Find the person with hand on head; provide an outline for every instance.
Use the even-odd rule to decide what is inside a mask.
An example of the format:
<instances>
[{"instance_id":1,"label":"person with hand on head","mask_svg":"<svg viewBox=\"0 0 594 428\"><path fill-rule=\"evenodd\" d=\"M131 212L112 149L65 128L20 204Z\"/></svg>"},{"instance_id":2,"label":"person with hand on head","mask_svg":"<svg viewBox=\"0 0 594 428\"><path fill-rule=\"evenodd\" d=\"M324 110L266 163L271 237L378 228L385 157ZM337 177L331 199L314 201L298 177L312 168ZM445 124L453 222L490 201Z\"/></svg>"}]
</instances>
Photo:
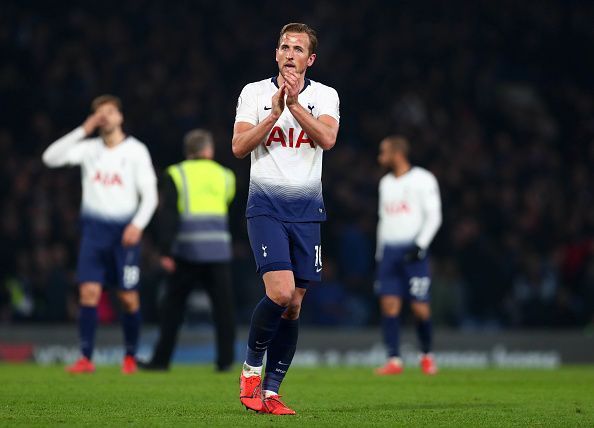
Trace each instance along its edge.
<instances>
[{"instance_id":1,"label":"person with hand on head","mask_svg":"<svg viewBox=\"0 0 594 428\"><path fill-rule=\"evenodd\" d=\"M50 167L81 166L82 191L81 218L82 231L77 268L77 277L79 284L79 329L81 356L73 365L66 369L71 373L88 373L96 371L92 360L97 322L97 308L103 287L114 284L117 288L117 295L123 309L122 322L124 332L125 352L122 368L123 373L130 374L137 370L136 355L140 331L140 303L138 291L140 275L140 243L144 229L148 224L158 204L156 178L149 152L144 144L133 137L124 133L122 126L124 118L120 99L112 95L102 95L92 101L92 113L81 126L51 144L42 155L43 162ZM90 138L95 131L100 132L98 137Z\"/></svg>"}]
</instances>

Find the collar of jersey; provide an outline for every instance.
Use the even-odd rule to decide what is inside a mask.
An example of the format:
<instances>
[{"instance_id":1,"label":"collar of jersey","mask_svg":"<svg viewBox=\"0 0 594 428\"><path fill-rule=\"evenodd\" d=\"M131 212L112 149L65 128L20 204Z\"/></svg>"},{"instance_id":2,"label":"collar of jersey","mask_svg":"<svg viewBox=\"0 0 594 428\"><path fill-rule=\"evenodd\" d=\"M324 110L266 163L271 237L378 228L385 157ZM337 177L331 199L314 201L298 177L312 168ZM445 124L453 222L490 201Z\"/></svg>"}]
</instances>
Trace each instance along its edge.
<instances>
[{"instance_id":1,"label":"collar of jersey","mask_svg":"<svg viewBox=\"0 0 594 428\"><path fill-rule=\"evenodd\" d=\"M311 84L311 80L307 78L305 78L304 81L304 86L300 92L301 93L303 93L307 87ZM271 78L271 82L277 87L275 88L279 88L278 81L278 76L275 76Z\"/></svg>"}]
</instances>

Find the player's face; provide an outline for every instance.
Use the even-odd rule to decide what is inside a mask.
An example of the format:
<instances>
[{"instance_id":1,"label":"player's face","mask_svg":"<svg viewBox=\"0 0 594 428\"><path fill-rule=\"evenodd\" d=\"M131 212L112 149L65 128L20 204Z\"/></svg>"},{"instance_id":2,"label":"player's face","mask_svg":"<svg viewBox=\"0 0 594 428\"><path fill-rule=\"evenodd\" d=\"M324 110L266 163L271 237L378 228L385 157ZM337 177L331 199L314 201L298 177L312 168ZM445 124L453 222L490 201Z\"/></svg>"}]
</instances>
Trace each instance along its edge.
<instances>
[{"instance_id":1,"label":"player's face","mask_svg":"<svg viewBox=\"0 0 594 428\"><path fill-rule=\"evenodd\" d=\"M119 109L114 104L110 103L106 103L99 106L96 111L101 117L100 126L100 131L106 133L110 133L119 128L120 128L123 122L123 116Z\"/></svg>"},{"instance_id":2,"label":"player's face","mask_svg":"<svg viewBox=\"0 0 594 428\"><path fill-rule=\"evenodd\" d=\"M309 37L306 33L293 33L287 32L281 37L278 48L276 50L276 59L281 75L290 70L300 75L305 73L306 69L314 63L316 55L309 53L310 44Z\"/></svg>"},{"instance_id":3,"label":"player's face","mask_svg":"<svg viewBox=\"0 0 594 428\"><path fill-rule=\"evenodd\" d=\"M380 143L378 159L378 163L383 167L392 168L394 164L396 153L389 142L384 140Z\"/></svg>"}]
</instances>

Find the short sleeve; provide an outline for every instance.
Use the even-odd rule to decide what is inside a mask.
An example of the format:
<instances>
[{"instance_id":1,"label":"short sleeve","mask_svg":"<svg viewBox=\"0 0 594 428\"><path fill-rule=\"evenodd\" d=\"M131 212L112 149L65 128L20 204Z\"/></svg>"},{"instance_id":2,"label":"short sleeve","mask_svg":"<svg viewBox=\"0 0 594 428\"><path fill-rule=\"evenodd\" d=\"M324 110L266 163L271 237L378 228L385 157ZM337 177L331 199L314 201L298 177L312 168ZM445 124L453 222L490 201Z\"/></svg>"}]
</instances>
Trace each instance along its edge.
<instances>
[{"instance_id":1,"label":"short sleeve","mask_svg":"<svg viewBox=\"0 0 594 428\"><path fill-rule=\"evenodd\" d=\"M240 122L246 122L254 125L258 124L257 95L255 93L253 85L247 84L243 89L238 99L237 103L235 123Z\"/></svg>"},{"instance_id":2,"label":"short sleeve","mask_svg":"<svg viewBox=\"0 0 594 428\"><path fill-rule=\"evenodd\" d=\"M325 87L324 92L319 102L319 115L327 115L332 117L338 122L340 122L339 102L339 98L338 94L336 90L330 87Z\"/></svg>"}]
</instances>

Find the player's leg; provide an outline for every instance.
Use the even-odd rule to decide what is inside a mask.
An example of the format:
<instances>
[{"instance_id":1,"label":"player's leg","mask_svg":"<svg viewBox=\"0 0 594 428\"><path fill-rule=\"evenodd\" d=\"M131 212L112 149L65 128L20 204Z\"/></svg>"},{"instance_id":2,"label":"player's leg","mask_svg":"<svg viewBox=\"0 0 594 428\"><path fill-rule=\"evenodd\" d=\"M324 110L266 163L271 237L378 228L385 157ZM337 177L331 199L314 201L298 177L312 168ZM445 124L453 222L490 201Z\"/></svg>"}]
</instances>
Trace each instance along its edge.
<instances>
[{"instance_id":1,"label":"player's leg","mask_svg":"<svg viewBox=\"0 0 594 428\"><path fill-rule=\"evenodd\" d=\"M380 298L381 323L382 335L387 354L388 360L386 364L376 370L377 374L383 375L398 374L402 372L403 366L400 356L400 316L402 305L402 298L395 295L381 295Z\"/></svg>"},{"instance_id":2,"label":"player's leg","mask_svg":"<svg viewBox=\"0 0 594 428\"><path fill-rule=\"evenodd\" d=\"M263 361L264 355L269 345L276 333L283 313L290 302L295 288L292 271L284 270L266 272L263 276L266 291L265 295L257 305L252 315L246 360L246 364L251 367L260 368L260 374Z\"/></svg>"},{"instance_id":3,"label":"player's leg","mask_svg":"<svg viewBox=\"0 0 594 428\"><path fill-rule=\"evenodd\" d=\"M258 411L262 410L261 389L261 379L263 360L264 355L278 328L282 314L290 303L295 287L289 251L288 235L285 226L280 222L270 217L262 216L248 219L248 235L259 273L263 279L265 287L265 295L256 306L253 312L250 327L245 361L240 380L240 400L247 408Z\"/></svg>"},{"instance_id":4,"label":"player's leg","mask_svg":"<svg viewBox=\"0 0 594 428\"><path fill-rule=\"evenodd\" d=\"M84 373L93 372L95 368L91 361L94 348L96 329L98 323L97 308L102 291L101 283L96 282L84 282L79 287L79 320L78 318L80 347L82 357L66 370L72 373Z\"/></svg>"},{"instance_id":5,"label":"player's leg","mask_svg":"<svg viewBox=\"0 0 594 428\"><path fill-rule=\"evenodd\" d=\"M139 294L137 290L118 290L117 294L122 310L122 317L121 321L124 335L125 353L122 369L123 373L130 374L136 371L136 356L139 340L141 323L140 304Z\"/></svg>"},{"instance_id":6,"label":"player's leg","mask_svg":"<svg viewBox=\"0 0 594 428\"><path fill-rule=\"evenodd\" d=\"M93 237L83 232L78 256L77 271L77 278L79 282L79 314L78 321L80 346L82 357L66 369L72 373L78 373L93 372L95 368L91 362L94 348L96 331L98 321L97 308L102 292L102 285L105 281L105 250Z\"/></svg>"},{"instance_id":7,"label":"player's leg","mask_svg":"<svg viewBox=\"0 0 594 428\"><path fill-rule=\"evenodd\" d=\"M210 298L214 324L216 331L217 356L216 359L217 370L224 371L230 369L234 359L235 325L235 308L232 290L230 264L226 263L209 263L204 265L205 274L204 286Z\"/></svg>"},{"instance_id":8,"label":"player's leg","mask_svg":"<svg viewBox=\"0 0 594 428\"><path fill-rule=\"evenodd\" d=\"M307 289L298 285L288 307L282 315L278 330L269 347L267 356L266 371L266 375L263 384L263 388L265 395L278 394L280 386L291 364L295 352L298 339L299 325L299 317L303 298ZM299 284L301 280L296 280L297 284Z\"/></svg>"},{"instance_id":9,"label":"player's leg","mask_svg":"<svg viewBox=\"0 0 594 428\"><path fill-rule=\"evenodd\" d=\"M425 374L436 374L438 370L432 353L432 325L430 305L429 302L417 301L413 301L411 304L411 309L415 317L417 325L417 334L422 354L421 359L421 368Z\"/></svg>"},{"instance_id":10,"label":"player's leg","mask_svg":"<svg viewBox=\"0 0 594 428\"><path fill-rule=\"evenodd\" d=\"M151 361L146 365L140 364L141 368L164 370L168 369L170 364L177 340L179 330L182 324L184 319L187 300L197 278L197 271L194 266L180 260L176 260L176 269L169 277L166 283L165 290L160 309L159 335Z\"/></svg>"},{"instance_id":11,"label":"player's leg","mask_svg":"<svg viewBox=\"0 0 594 428\"><path fill-rule=\"evenodd\" d=\"M320 223L312 222L310 223L292 223L287 225L290 241L290 253L296 288L287 308L283 314L277 333L268 349L266 372L263 385L264 393L264 411L276 415L294 415L295 411L285 405L280 399L278 394L280 386L291 364L297 346L299 327L299 318L302 302L308 286L321 281L322 263L321 228Z\"/></svg>"},{"instance_id":12,"label":"player's leg","mask_svg":"<svg viewBox=\"0 0 594 428\"><path fill-rule=\"evenodd\" d=\"M375 288L376 293L379 297L381 317L381 327L383 340L387 354L387 360L386 364L376 370L376 374L383 375L389 375L402 373L403 365L400 356L400 326L401 322L400 317L404 292L403 287L403 273L400 265L403 252L398 248L386 246L383 250L383 255L377 270L377 279L375 284Z\"/></svg>"},{"instance_id":13,"label":"player's leg","mask_svg":"<svg viewBox=\"0 0 594 428\"><path fill-rule=\"evenodd\" d=\"M113 248L113 266L118 286L117 294L122 310L122 317L121 319L124 337L125 351L125 355L122 367L122 372L127 375L137 371L136 356L139 341L141 324L140 301L138 290L140 275L139 263L140 255L140 246L123 247L120 243Z\"/></svg>"},{"instance_id":14,"label":"player's leg","mask_svg":"<svg viewBox=\"0 0 594 428\"><path fill-rule=\"evenodd\" d=\"M431 353L432 349L432 325L430 305L430 288L431 282L428 259L426 259L410 263L405 267L409 280L409 287L408 291L411 301L411 309L416 320L417 335L422 353L421 358L421 367L424 373L429 375L437 373L437 367Z\"/></svg>"}]
</instances>

